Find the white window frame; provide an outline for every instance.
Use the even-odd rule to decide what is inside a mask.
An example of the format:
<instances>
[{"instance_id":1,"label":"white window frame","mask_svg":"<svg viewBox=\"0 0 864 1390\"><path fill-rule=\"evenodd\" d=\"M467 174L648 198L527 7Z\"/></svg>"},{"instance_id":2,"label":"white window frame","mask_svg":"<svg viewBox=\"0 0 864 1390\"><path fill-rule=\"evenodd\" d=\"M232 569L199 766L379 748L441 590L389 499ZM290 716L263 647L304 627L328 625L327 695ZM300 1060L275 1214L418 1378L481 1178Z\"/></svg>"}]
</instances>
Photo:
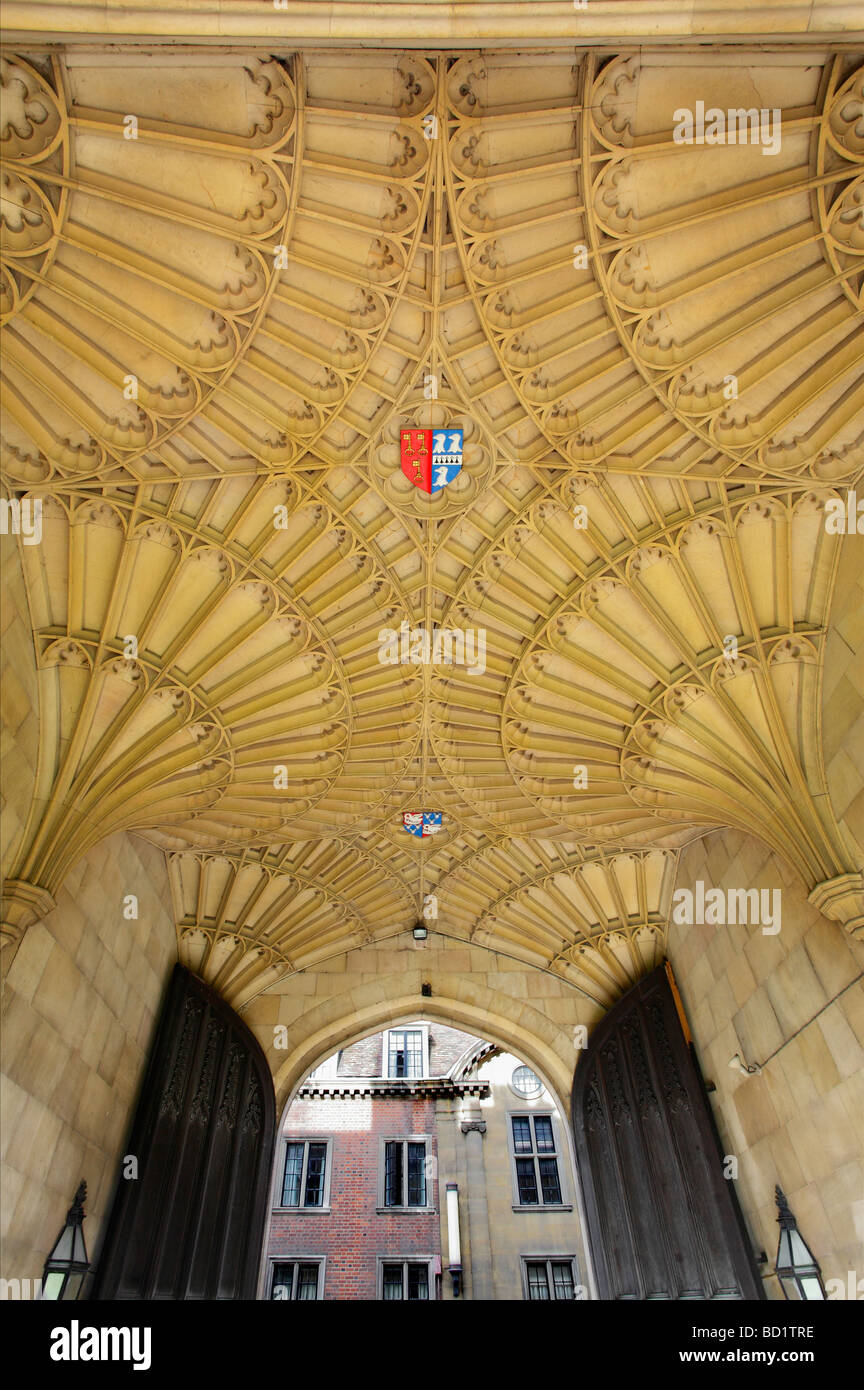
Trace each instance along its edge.
<instances>
[{"instance_id":1,"label":"white window frame","mask_svg":"<svg viewBox=\"0 0 864 1390\"><path fill-rule=\"evenodd\" d=\"M426 1148L426 1161L432 1155L433 1136L429 1134L405 1135L394 1134L379 1137L378 1185L376 1214L405 1213L434 1213L436 1209L436 1195L432 1190L436 1179L426 1174L426 1203L422 1205L386 1205L386 1144L396 1142L405 1145L409 1143L423 1143ZM405 1194L408 1180L406 1156L403 1153L403 1197Z\"/></svg>"},{"instance_id":2,"label":"white window frame","mask_svg":"<svg viewBox=\"0 0 864 1390\"><path fill-rule=\"evenodd\" d=\"M329 1057L324 1059L319 1065L310 1072L307 1081L322 1079L330 1079L337 1078L339 1074L338 1069L342 1056L342 1048Z\"/></svg>"},{"instance_id":3,"label":"white window frame","mask_svg":"<svg viewBox=\"0 0 864 1390\"><path fill-rule=\"evenodd\" d=\"M543 1081L535 1071L525 1063L519 1063L512 1071L508 1083L511 1092L523 1103L539 1099L543 1096L545 1089ZM527 1093L520 1091L514 1083L513 1079L517 1071L523 1068L530 1070L535 1077L538 1084L537 1089Z\"/></svg>"},{"instance_id":4,"label":"white window frame","mask_svg":"<svg viewBox=\"0 0 864 1390\"><path fill-rule=\"evenodd\" d=\"M427 1079L429 1075L429 1025L424 1023L411 1023L401 1025L385 1030L383 1038L382 1069L383 1079L394 1079L408 1082L412 1080ZM421 1077L417 1078L404 1077L404 1078L391 1077L389 1072L390 1058L390 1038L393 1033L417 1032L421 1033L422 1067Z\"/></svg>"},{"instance_id":5,"label":"white window frame","mask_svg":"<svg viewBox=\"0 0 864 1390\"><path fill-rule=\"evenodd\" d=\"M435 1301L437 1293L434 1272L435 1256L420 1254L408 1254L406 1255L395 1255L379 1256L377 1262L377 1300L384 1302L383 1289L383 1271L385 1265L401 1264L403 1268L403 1294L407 1294L407 1268L408 1264L425 1265L427 1269L428 1291L428 1302ZM409 1301L406 1296L401 1301L405 1302Z\"/></svg>"},{"instance_id":6,"label":"white window frame","mask_svg":"<svg viewBox=\"0 0 864 1390\"><path fill-rule=\"evenodd\" d=\"M274 1210L299 1214L312 1214L330 1211L330 1190L332 1170L333 1150L332 1136L320 1135L283 1135L280 1153L280 1162L276 1172L277 1186L275 1195ZM302 1200L305 1193L306 1176L308 1161L308 1148L309 1144L322 1144L326 1145L324 1180L321 1205L306 1205ZM296 1206L287 1206L283 1204L287 1151L289 1144L304 1144L304 1151L300 1187L301 1203Z\"/></svg>"},{"instance_id":7,"label":"white window frame","mask_svg":"<svg viewBox=\"0 0 864 1390\"><path fill-rule=\"evenodd\" d=\"M548 1108L530 1109L519 1107L507 1112L506 1119L513 1199L512 1210L519 1212L568 1212L574 1209L569 1177L568 1165L564 1163L564 1156L569 1155L557 1115ZM548 1203L544 1201L536 1162L536 1150L534 1154L539 1199L537 1204L521 1203L517 1173L516 1161L530 1156L516 1153L513 1131L513 1118L548 1118L551 1122L555 1147L554 1153L543 1156L556 1158L561 1199L561 1203Z\"/></svg>"},{"instance_id":8,"label":"white window frame","mask_svg":"<svg viewBox=\"0 0 864 1390\"><path fill-rule=\"evenodd\" d=\"M318 1278L315 1301L322 1301L325 1282L326 1255L299 1255L293 1254L288 1256L270 1256L268 1263L268 1271L266 1289L266 1299L270 1301L302 1301L295 1298L288 1300L273 1299L273 1293L275 1274L275 1268L280 1265L316 1264L318 1268ZM297 1275L296 1270L292 1277L292 1289L296 1288Z\"/></svg>"},{"instance_id":9,"label":"white window frame","mask_svg":"<svg viewBox=\"0 0 864 1390\"><path fill-rule=\"evenodd\" d=\"M524 1301L542 1301L530 1299L530 1289L528 1277L528 1265L542 1263L547 1267L547 1283L550 1289L550 1297L549 1302L564 1301L554 1299L554 1281L552 1277L551 1264L556 1263L570 1264L574 1290L574 1301L587 1301L578 1297L577 1291L585 1286L580 1283L577 1257L572 1254L557 1254L539 1253L520 1256L523 1294Z\"/></svg>"}]
</instances>

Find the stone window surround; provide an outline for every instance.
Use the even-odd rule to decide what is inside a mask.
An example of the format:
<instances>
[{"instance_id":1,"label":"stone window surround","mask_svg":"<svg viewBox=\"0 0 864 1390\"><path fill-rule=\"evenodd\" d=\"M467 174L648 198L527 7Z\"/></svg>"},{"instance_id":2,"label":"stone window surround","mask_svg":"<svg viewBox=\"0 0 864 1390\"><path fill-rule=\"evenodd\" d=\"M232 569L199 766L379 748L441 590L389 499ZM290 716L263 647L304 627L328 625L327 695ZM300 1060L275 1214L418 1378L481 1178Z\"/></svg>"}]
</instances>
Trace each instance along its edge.
<instances>
[{"instance_id":1,"label":"stone window surround","mask_svg":"<svg viewBox=\"0 0 864 1390\"><path fill-rule=\"evenodd\" d=\"M433 1184L437 1187L437 1164L435 1178L426 1178L426 1204L421 1206L385 1206L385 1146L388 1142L415 1143L425 1143L427 1160L434 1141L434 1135L428 1134L390 1134L379 1136L378 1150L377 1193L376 1214L433 1214L438 1210L432 1190Z\"/></svg>"},{"instance_id":2,"label":"stone window surround","mask_svg":"<svg viewBox=\"0 0 864 1390\"><path fill-rule=\"evenodd\" d=\"M279 1150L279 1160L275 1165L275 1178L272 1208L273 1212L288 1213L295 1215L312 1215L330 1212L330 1192L333 1161L333 1136L324 1134L296 1135L284 1134L280 1137ZM326 1145L324 1181L321 1205L312 1206L286 1206L282 1204L288 1143L303 1143L307 1148L310 1143L322 1143ZM307 1159L304 1154L304 1174Z\"/></svg>"},{"instance_id":3,"label":"stone window surround","mask_svg":"<svg viewBox=\"0 0 864 1390\"><path fill-rule=\"evenodd\" d=\"M383 1297L383 1268L385 1264L415 1264L426 1265L429 1284L429 1302L436 1301L436 1290L433 1270L437 1256L433 1254L424 1253L392 1254L377 1256L376 1289L376 1300L385 1301ZM405 1275L403 1271L403 1289Z\"/></svg>"},{"instance_id":4,"label":"stone window surround","mask_svg":"<svg viewBox=\"0 0 864 1390\"><path fill-rule=\"evenodd\" d=\"M520 1268L523 1297L526 1301L537 1301L530 1299L528 1281L528 1264L544 1262L548 1265L552 1262L566 1262L571 1265L574 1289L580 1287L578 1260L575 1254L569 1253L558 1253L540 1252L520 1255ZM550 1302L558 1301L551 1297ZM575 1298L573 1301L582 1301Z\"/></svg>"},{"instance_id":5,"label":"stone window surround","mask_svg":"<svg viewBox=\"0 0 864 1390\"><path fill-rule=\"evenodd\" d=\"M512 1211L535 1213L543 1212L560 1213L573 1211L573 1195L569 1165L563 1161L569 1155L558 1114L548 1106L536 1109L526 1108L525 1105L506 1110L505 1117L509 1154L513 1202ZM541 1200L536 1204L527 1205L520 1202L516 1166L516 1157L512 1121L514 1117L545 1116L550 1118L556 1147L554 1154L545 1156L556 1158L562 1203L548 1204Z\"/></svg>"},{"instance_id":6,"label":"stone window surround","mask_svg":"<svg viewBox=\"0 0 864 1390\"><path fill-rule=\"evenodd\" d=\"M288 1264L313 1263L318 1265L318 1281L315 1301L322 1301L325 1284L327 1256L322 1254L307 1254L293 1252L289 1255L268 1255L267 1259L265 1287L265 1299L272 1301L289 1301L289 1300L272 1300L273 1281L277 1265ZM293 1298L291 1301L300 1301Z\"/></svg>"}]
</instances>

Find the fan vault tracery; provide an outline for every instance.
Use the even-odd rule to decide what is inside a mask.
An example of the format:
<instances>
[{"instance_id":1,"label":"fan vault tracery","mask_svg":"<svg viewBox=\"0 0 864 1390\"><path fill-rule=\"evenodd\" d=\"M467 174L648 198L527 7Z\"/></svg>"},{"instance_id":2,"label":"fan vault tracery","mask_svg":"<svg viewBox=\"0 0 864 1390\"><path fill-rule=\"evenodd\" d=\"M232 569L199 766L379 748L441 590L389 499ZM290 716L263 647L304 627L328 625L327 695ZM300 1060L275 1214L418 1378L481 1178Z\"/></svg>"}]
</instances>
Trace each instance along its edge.
<instances>
[{"instance_id":1,"label":"fan vault tracery","mask_svg":"<svg viewBox=\"0 0 864 1390\"><path fill-rule=\"evenodd\" d=\"M32 813L7 886L4 934L14 944L85 849L121 826L146 834L168 852L182 958L240 1004L308 961L407 929L433 892L447 932L542 962L604 1005L659 957L679 846L717 825L759 834L801 872L818 905L856 931L864 925L860 865L830 813L820 754L819 678L838 542L823 526L824 503L860 478L864 441L860 217L862 70L847 57L751 54L704 66L685 54L474 53L451 56L332 51L277 58L269 54L11 56L3 60L4 388L3 471L8 495L43 499L44 543L22 548L40 680L41 753ZM672 140L673 111L699 99L782 110L782 148L683 146ZM485 669L381 664L378 632L401 625L485 629ZM450 424L465 429L465 466L456 482L430 499L399 471L399 428ZM421 806L444 811L442 832L419 842L401 832L400 813Z\"/></svg>"}]
</instances>

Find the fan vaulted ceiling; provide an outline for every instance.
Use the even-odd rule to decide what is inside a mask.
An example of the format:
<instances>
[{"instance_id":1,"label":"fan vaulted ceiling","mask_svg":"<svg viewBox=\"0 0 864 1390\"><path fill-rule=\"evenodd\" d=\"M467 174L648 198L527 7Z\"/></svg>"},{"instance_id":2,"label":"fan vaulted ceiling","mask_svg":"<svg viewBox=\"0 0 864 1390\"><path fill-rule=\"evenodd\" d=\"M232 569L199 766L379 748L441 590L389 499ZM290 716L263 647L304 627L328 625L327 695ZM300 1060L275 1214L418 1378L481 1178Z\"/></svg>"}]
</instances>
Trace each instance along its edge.
<instances>
[{"instance_id":1,"label":"fan vaulted ceiling","mask_svg":"<svg viewBox=\"0 0 864 1390\"><path fill-rule=\"evenodd\" d=\"M864 68L844 53L311 53L66 53L3 58L3 471L7 495L43 499L43 543L21 546L39 673L41 751L32 813L8 887L10 933L21 930L87 848L122 827L145 835L167 851L182 957L240 1002L316 958L408 929L435 893L440 928L560 970L602 1000L658 957L679 847L713 827L734 826L763 837L815 889L855 873L855 852L831 814L819 749L820 668L839 539L825 530L825 501L854 487L863 463ZM782 112L782 146L675 144L675 111L698 103ZM379 632L403 624L485 632L485 668L381 663ZM464 469L434 497L415 489L399 469L401 428L463 428ZM441 832L420 840L402 830L403 811L441 810ZM849 925L856 913L835 892L819 904Z\"/></svg>"}]
</instances>

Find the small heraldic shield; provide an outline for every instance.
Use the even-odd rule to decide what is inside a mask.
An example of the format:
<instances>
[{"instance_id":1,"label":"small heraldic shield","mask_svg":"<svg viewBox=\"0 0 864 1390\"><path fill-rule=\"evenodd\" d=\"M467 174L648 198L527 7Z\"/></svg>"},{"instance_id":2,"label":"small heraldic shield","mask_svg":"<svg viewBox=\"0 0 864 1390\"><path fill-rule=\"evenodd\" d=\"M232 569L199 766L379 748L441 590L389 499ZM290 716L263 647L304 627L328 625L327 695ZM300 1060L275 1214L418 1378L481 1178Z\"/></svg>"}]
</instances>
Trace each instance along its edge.
<instances>
[{"instance_id":1,"label":"small heraldic shield","mask_svg":"<svg viewBox=\"0 0 864 1390\"><path fill-rule=\"evenodd\" d=\"M402 816L403 828L417 837L422 838L435 834L442 826L442 812L404 812Z\"/></svg>"},{"instance_id":2,"label":"small heraldic shield","mask_svg":"<svg viewBox=\"0 0 864 1390\"><path fill-rule=\"evenodd\" d=\"M459 429L412 429L401 430L401 467L404 474L415 486L428 493L433 495L451 483L461 470L463 459L463 431Z\"/></svg>"}]
</instances>

